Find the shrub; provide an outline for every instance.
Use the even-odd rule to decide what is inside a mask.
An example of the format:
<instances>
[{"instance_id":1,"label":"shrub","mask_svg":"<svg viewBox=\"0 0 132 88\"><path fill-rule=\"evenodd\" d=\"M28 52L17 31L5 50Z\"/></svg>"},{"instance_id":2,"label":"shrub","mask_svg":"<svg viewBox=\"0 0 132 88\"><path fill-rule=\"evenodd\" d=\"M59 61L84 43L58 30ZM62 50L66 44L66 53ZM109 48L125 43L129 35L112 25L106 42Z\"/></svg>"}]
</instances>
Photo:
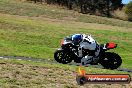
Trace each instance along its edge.
<instances>
[{"instance_id":1,"label":"shrub","mask_svg":"<svg viewBox=\"0 0 132 88\"><path fill-rule=\"evenodd\" d=\"M129 22L130 21L132 21L132 1L128 3L125 7L125 13L127 14Z\"/></svg>"}]
</instances>

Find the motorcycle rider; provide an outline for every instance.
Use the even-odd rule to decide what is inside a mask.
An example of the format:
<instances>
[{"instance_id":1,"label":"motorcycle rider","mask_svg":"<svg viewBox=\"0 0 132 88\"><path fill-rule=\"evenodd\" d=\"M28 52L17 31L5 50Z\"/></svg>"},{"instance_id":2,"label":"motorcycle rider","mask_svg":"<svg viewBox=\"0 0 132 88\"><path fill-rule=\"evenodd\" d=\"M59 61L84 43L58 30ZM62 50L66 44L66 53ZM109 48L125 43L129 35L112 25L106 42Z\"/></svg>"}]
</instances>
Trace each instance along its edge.
<instances>
[{"instance_id":1,"label":"motorcycle rider","mask_svg":"<svg viewBox=\"0 0 132 88\"><path fill-rule=\"evenodd\" d=\"M70 37L72 41L72 43L76 46L78 46L78 56L81 57L82 57L81 62L82 65L91 64L97 64L98 59L99 60L98 56L100 51L99 44L93 39L91 35L81 34L72 34L74 35L70 35L72 36ZM83 50L84 51L90 53L88 54L84 54Z\"/></svg>"}]
</instances>

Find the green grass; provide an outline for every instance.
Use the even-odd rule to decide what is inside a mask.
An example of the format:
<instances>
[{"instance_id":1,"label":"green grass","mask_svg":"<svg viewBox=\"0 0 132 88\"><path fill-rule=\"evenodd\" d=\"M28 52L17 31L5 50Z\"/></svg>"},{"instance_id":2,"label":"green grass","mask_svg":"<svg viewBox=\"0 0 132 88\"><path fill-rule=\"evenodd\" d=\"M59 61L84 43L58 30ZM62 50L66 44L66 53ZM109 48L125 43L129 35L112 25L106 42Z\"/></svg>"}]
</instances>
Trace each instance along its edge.
<instances>
[{"instance_id":1,"label":"green grass","mask_svg":"<svg viewBox=\"0 0 132 88\"><path fill-rule=\"evenodd\" d=\"M131 31L122 31L114 30L116 31L108 30L101 30L95 27L95 29L91 29L84 27L71 26L69 25L69 21L68 23L64 22L56 23L54 22L37 19L26 17L17 16L7 15L2 15L1 13L0 22L0 46L1 52L0 50L0 55L4 55L21 56L33 57L38 58L49 59L53 59L53 55L56 48L60 47L60 40L66 36L75 33L88 33L92 34L99 43L104 43L112 41L116 42L119 46L117 49L111 50L117 53L122 56L123 61L123 65L122 66L131 68L132 65L131 64L132 60L131 59L132 45L131 47L132 42L132 38Z\"/></svg>"},{"instance_id":2,"label":"green grass","mask_svg":"<svg viewBox=\"0 0 132 88\"><path fill-rule=\"evenodd\" d=\"M131 36L132 23L124 21L112 19L108 19L108 18L94 16L88 17L90 15L84 15L78 14L76 13L77 18L81 19L80 20L81 22L75 22L75 20L70 20L70 21L66 19L64 20L50 19L42 16L45 16L43 15L53 18L57 16L64 17L63 14L67 16L75 16L72 11L69 11L52 6L51 7L46 5L45 6L41 5L37 5L30 3L16 2L12 0L11 1L7 0L0 0L0 11L2 14L0 14L0 46L1 52L0 50L0 55L24 56L31 57L47 59L53 59L53 54L56 49L56 48L60 47L59 42L60 44L60 39L61 39L68 35L75 33L88 33L92 34L96 38L99 43L105 43L111 41L117 42L119 46L117 49L111 50L122 56L123 62L122 66L125 67L131 68L132 67L131 63L132 61L131 56L132 48L131 43L132 45L132 34ZM98 21L103 23L101 24L95 24L99 22L94 23L82 23L82 20L84 22L90 22L87 20L93 21L100 20ZM112 25L110 22L111 22L118 25L115 26L110 26ZM41 17L36 17L35 13L36 14ZM19 12L21 7L21 9L24 9L20 12ZM57 11L53 11L54 8ZM122 27L117 27L121 25ZM130 28L125 28L125 27L129 27ZM47 9L46 11L43 9ZM51 13L54 12L56 13ZM11 15L6 15L9 14Z\"/></svg>"}]
</instances>

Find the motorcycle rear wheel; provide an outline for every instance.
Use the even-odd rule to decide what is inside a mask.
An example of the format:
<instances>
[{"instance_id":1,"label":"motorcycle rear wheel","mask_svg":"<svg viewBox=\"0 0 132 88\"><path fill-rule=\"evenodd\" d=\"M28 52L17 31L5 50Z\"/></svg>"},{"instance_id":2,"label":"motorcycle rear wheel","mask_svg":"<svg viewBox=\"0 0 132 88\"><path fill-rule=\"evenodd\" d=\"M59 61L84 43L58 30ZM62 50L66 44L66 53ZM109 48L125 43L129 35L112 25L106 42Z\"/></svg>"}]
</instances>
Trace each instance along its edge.
<instances>
[{"instance_id":1,"label":"motorcycle rear wheel","mask_svg":"<svg viewBox=\"0 0 132 88\"><path fill-rule=\"evenodd\" d=\"M69 54L70 53L63 51L65 50L56 50L54 54L54 58L57 62L65 64L69 63L73 60L72 59Z\"/></svg>"},{"instance_id":2,"label":"motorcycle rear wheel","mask_svg":"<svg viewBox=\"0 0 132 88\"><path fill-rule=\"evenodd\" d=\"M104 68L114 70L112 69L117 69L122 63L122 59L121 58L118 54L111 52L107 52L103 53L103 55L101 56L101 60L100 63Z\"/></svg>"}]
</instances>

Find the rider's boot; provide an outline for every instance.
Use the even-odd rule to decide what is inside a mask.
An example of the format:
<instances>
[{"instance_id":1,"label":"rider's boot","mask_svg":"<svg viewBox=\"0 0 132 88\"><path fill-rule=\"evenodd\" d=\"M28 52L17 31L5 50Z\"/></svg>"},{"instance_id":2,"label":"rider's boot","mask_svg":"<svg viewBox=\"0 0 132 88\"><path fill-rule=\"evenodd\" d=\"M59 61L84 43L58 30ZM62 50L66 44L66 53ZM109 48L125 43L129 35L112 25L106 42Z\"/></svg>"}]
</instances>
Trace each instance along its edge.
<instances>
[{"instance_id":1,"label":"rider's boot","mask_svg":"<svg viewBox=\"0 0 132 88\"><path fill-rule=\"evenodd\" d=\"M98 65L99 57L96 57L96 56L91 59L93 60L91 64L92 65Z\"/></svg>"},{"instance_id":2,"label":"rider's boot","mask_svg":"<svg viewBox=\"0 0 132 88\"><path fill-rule=\"evenodd\" d=\"M92 61L93 56L88 56L88 55L84 57L81 59L81 64L84 65L90 64Z\"/></svg>"}]
</instances>

